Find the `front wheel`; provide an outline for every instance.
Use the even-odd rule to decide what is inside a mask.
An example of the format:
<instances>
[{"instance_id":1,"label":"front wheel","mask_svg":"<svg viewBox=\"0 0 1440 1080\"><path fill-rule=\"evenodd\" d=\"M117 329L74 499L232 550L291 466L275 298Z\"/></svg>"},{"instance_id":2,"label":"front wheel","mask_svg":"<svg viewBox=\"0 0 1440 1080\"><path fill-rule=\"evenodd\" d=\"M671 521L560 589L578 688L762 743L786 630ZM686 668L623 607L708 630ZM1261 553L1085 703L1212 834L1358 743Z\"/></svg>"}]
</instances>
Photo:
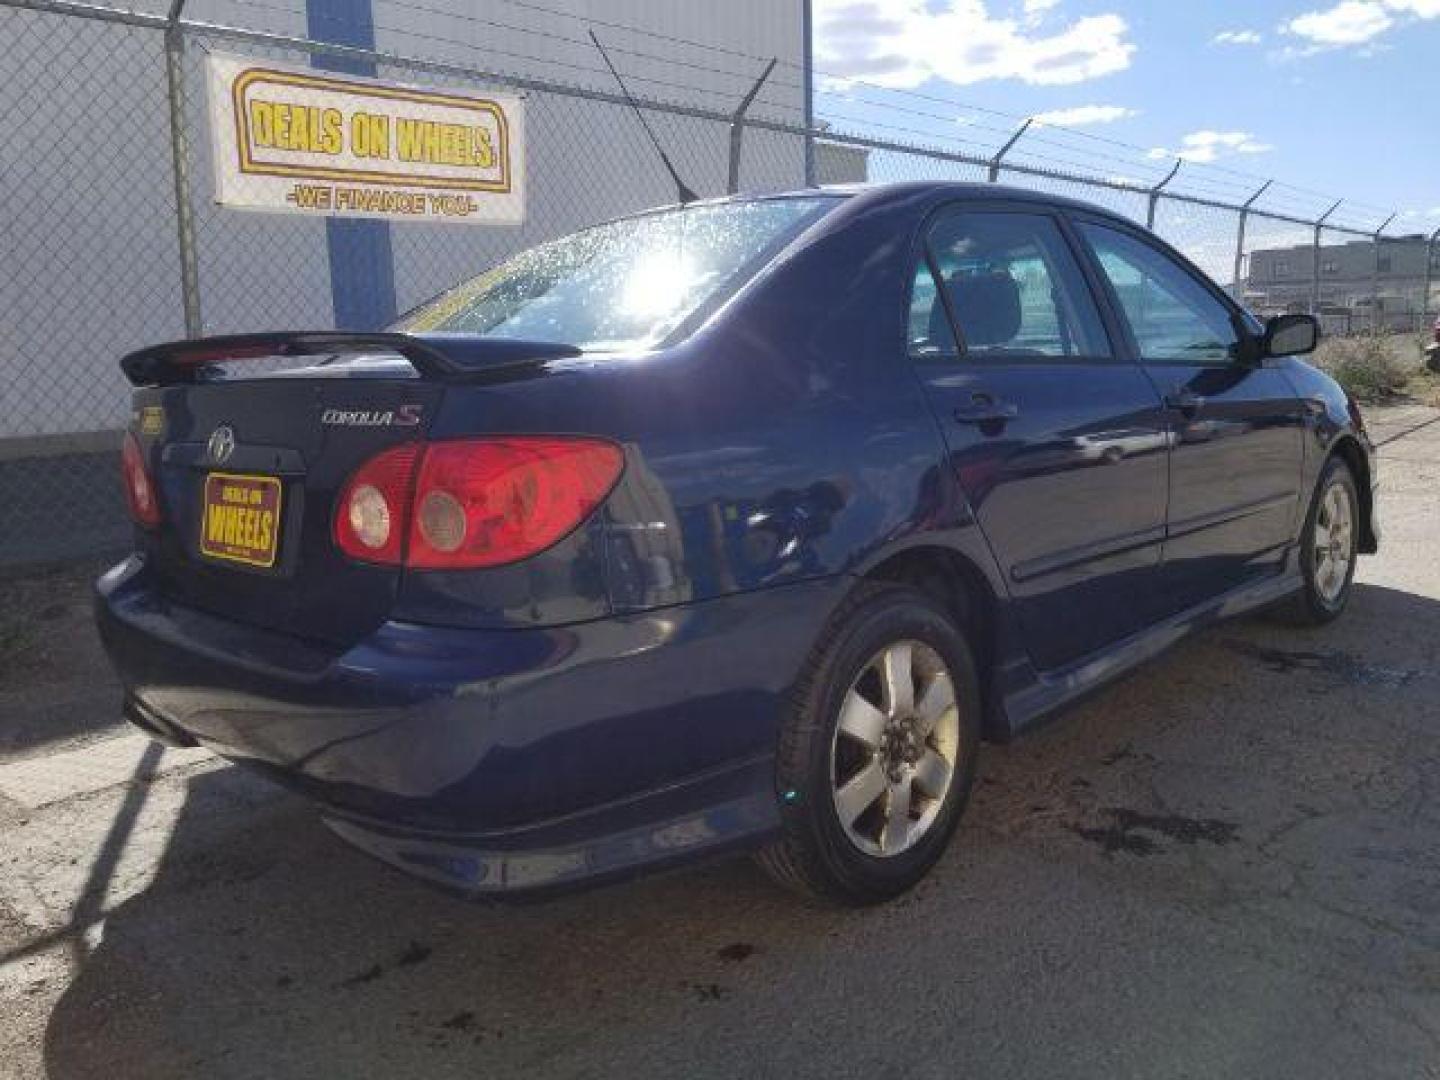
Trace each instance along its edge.
<instances>
[{"instance_id":1,"label":"front wheel","mask_svg":"<svg viewBox=\"0 0 1440 1080\"><path fill-rule=\"evenodd\" d=\"M1301 535L1300 566L1303 578L1301 589L1283 611L1289 622L1299 625L1321 625L1332 621L1342 613L1349 600L1358 555L1359 501L1353 476L1347 464L1339 457L1331 457L1323 470Z\"/></svg>"},{"instance_id":2,"label":"front wheel","mask_svg":"<svg viewBox=\"0 0 1440 1080\"><path fill-rule=\"evenodd\" d=\"M855 905L889 899L918 883L940 857L957 824L973 782L980 734L980 698L970 648L950 618L921 592L903 585L862 583L832 619L800 677L782 731L777 760L777 791L784 828L780 839L760 854L760 863L782 884L827 899Z\"/></svg>"}]
</instances>

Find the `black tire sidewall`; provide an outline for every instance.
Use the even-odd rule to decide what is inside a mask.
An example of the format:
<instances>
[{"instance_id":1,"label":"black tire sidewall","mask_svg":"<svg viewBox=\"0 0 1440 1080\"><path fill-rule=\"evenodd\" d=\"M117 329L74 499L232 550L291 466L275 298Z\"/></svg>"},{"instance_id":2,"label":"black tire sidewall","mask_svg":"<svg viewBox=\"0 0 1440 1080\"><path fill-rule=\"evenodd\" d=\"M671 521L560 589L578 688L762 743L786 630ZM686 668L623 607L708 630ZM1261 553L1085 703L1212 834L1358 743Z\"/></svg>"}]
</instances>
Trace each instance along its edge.
<instances>
[{"instance_id":1,"label":"black tire sidewall","mask_svg":"<svg viewBox=\"0 0 1440 1080\"><path fill-rule=\"evenodd\" d=\"M850 612L840 624L833 626L821 647L824 654L807 700L799 703L809 740L804 755L800 805L789 809L803 815L808 846L836 890L846 898L862 901L887 898L908 889L924 876L943 853L964 809L974 778L980 735L980 698L973 660L963 636L946 614L917 591L904 586L885 590ZM883 859L858 850L847 835L832 804L831 747L843 699L860 670L884 647L902 638L918 640L934 649L950 671L960 715L960 745L955 776L944 805L928 833L907 851Z\"/></svg>"}]
</instances>

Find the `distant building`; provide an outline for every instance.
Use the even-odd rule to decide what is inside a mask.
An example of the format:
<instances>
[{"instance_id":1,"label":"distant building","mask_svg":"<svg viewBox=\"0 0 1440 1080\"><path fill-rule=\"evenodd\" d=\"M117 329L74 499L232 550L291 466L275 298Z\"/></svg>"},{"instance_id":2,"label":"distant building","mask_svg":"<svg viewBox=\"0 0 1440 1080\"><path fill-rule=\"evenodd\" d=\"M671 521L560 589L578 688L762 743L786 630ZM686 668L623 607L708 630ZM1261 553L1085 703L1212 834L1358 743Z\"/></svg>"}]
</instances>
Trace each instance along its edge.
<instances>
[{"instance_id":1,"label":"distant building","mask_svg":"<svg viewBox=\"0 0 1440 1080\"><path fill-rule=\"evenodd\" d=\"M868 168L869 150L864 147L821 140L814 143L815 181L820 185L864 182L868 180Z\"/></svg>"},{"instance_id":2,"label":"distant building","mask_svg":"<svg viewBox=\"0 0 1440 1080\"><path fill-rule=\"evenodd\" d=\"M1408 328L1417 324L1426 308L1427 259L1432 260L1429 278L1432 295L1440 287L1440 245L1433 250L1426 236L1414 235L1382 240L1378 252L1372 241L1358 239L1319 247L1319 312L1329 329ZM1244 280L1244 298L1247 306L1262 314L1309 310L1315 291L1316 263L1315 250L1310 244L1257 250L1250 254ZM1371 310L1378 295L1378 315Z\"/></svg>"}]
</instances>

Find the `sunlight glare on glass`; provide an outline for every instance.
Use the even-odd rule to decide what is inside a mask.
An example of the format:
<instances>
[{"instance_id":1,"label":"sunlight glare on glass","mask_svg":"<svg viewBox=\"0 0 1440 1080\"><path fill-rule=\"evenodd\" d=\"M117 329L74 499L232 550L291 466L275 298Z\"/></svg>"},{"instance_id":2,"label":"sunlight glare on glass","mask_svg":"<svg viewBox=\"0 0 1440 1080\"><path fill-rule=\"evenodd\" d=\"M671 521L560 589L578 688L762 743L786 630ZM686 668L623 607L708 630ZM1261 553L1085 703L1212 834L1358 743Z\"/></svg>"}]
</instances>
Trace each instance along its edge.
<instances>
[{"instance_id":1,"label":"sunlight glare on glass","mask_svg":"<svg viewBox=\"0 0 1440 1080\"><path fill-rule=\"evenodd\" d=\"M621 307L625 314L639 318L653 318L663 316L673 311L684 302L695 282L696 270L691 260L682 253L672 249L649 252L638 260L631 271L622 296Z\"/></svg>"}]
</instances>

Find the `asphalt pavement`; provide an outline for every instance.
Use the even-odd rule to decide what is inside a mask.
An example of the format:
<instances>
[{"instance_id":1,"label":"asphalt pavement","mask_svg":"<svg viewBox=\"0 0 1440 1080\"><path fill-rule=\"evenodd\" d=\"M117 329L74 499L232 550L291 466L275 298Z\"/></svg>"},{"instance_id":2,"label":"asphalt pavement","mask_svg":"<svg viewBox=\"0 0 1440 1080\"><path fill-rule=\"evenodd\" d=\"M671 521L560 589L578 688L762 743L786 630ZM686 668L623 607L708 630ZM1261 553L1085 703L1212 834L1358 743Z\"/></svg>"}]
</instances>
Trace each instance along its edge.
<instances>
[{"instance_id":1,"label":"asphalt pavement","mask_svg":"<svg viewBox=\"0 0 1440 1080\"><path fill-rule=\"evenodd\" d=\"M1301 632L1251 618L1202 633L1011 747L986 747L974 800L950 851L928 882L891 906L855 912L816 908L775 887L744 858L542 903L496 906L465 903L402 877L333 839L307 804L201 752L168 753L115 725L116 691L89 633L82 579L62 574L6 585L8 606L34 613L0 635L0 1076L73 1078L506 1077L1205 1077L1440 1077L1440 558L1440 412L1407 405L1370 412L1382 453L1384 551L1362 562L1351 610L1332 628Z\"/></svg>"}]
</instances>

